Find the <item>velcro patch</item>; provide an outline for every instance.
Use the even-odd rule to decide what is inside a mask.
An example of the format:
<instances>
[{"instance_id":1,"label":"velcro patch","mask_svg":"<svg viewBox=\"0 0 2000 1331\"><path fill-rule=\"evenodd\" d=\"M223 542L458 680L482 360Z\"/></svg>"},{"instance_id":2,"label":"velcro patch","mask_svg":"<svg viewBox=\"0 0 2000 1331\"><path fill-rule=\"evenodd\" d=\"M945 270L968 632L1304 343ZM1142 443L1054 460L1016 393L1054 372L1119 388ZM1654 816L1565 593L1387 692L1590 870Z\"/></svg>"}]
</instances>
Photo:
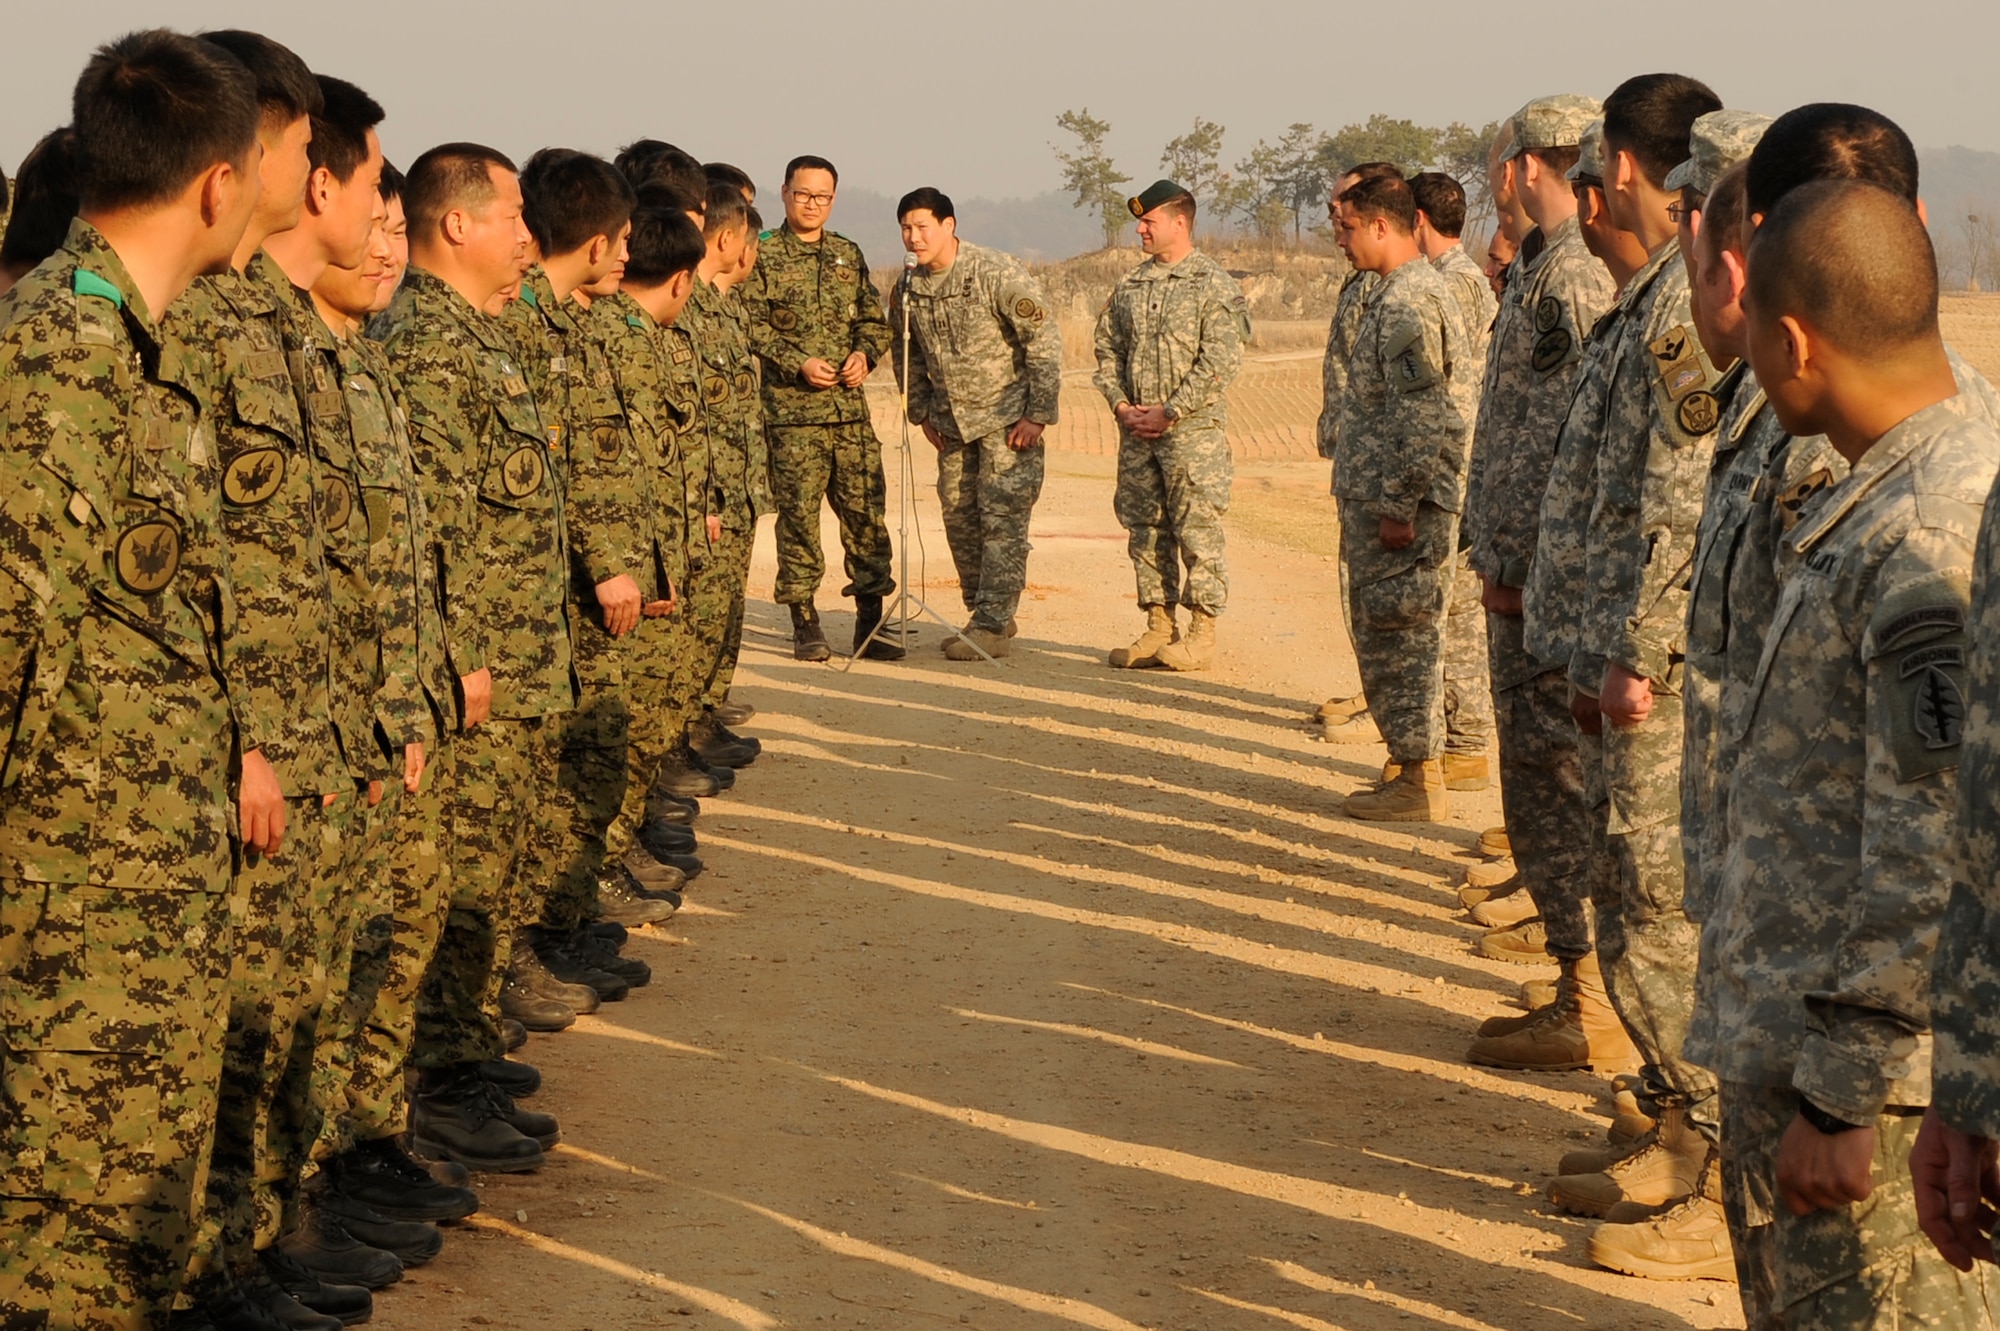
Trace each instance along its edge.
<instances>
[{"instance_id":1,"label":"velcro patch","mask_svg":"<svg viewBox=\"0 0 2000 1331\"><path fill-rule=\"evenodd\" d=\"M1562 307L1559 299L1553 295L1546 295L1538 302L1535 313L1535 326L1538 332L1546 333L1556 329L1561 320Z\"/></svg>"},{"instance_id":2,"label":"velcro patch","mask_svg":"<svg viewBox=\"0 0 2000 1331\"><path fill-rule=\"evenodd\" d=\"M1041 306L1033 300L1027 297L1021 297L1015 302L1014 311L1017 318L1037 323L1041 322L1044 316Z\"/></svg>"},{"instance_id":3,"label":"velcro patch","mask_svg":"<svg viewBox=\"0 0 2000 1331\"><path fill-rule=\"evenodd\" d=\"M1532 368L1539 373L1547 374L1569 362L1574 342L1568 329L1554 328L1542 334L1534 344L1531 360Z\"/></svg>"},{"instance_id":4,"label":"velcro patch","mask_svg":"<svg viewBox=\"0 0 2000 1331\"><path fill-rule=\"evenodd\" d=\"M1789 532L1798 523L1809 500L1833 483L1832 472L1820 467L1777 495L1774 502L1780 514L1782 530Z\"/></svg>"},{"instance_id":5,"label":"velcro patch","mask_svg":"<svg viewBox=\"0 0 2000 1331\"><path fill-rule=\"evenodd\" d=\"M1681 401L1676 410L1676 419L1681 429L1689 435L1700 436L1712 433L1720 422L1720 402L1713 393L1703 390L1691 394Z\"/></svg>"},{"instance_id":6,"label":"velcro patch","mask_svg":"<svg viewBox=\"0 0 2000 1331\"><path fill-rule=\"evenodd\" d=\"M281 351L272 350L252 353L244 361L244 371L247 377L254 379L285 378L288 373L286 357Z\"/></svg>"},{"instance_id":7,"label":"velcro patch","mask_svg":"<svg viewBox=\"0 0 2000 1331\"><path fill-rule=\"evenodd\" d=\"M1876 650L1882 651L1890 650L1903 639L1918 631L1944 632L1964 630L1965 624L1965 611L1958 605L1940 604L1912 609L1890 620L1876 636Z\"/></svg>"},{"instance_id":8,"label":"velcro patch","mask_svg":"<svg viewBox=\"0 0 2000 1331\"><path fill-rule=\"evenodd\" d=\"M153 595L165 590L177 572L181 557L181 538L179 530L173 523L163 520L148 520L124 529L117 538L114 549L114 568L119 581L129 590L140 595Z\"/></svg>"},{"instance_id":9,"label":"velcro patch","mask_svg":"<svg viewBox=\"0 0 2000 1331\"><path fill-rule=\"evenodd\" d=\"M1964 647L1958 644L1941 644L1917 649L1904 656L1898 664L1898 674L1900 678L1908 679L1922 669L1933 667L1953 667L1965 665Z\"/></svg>"}]
</instances>

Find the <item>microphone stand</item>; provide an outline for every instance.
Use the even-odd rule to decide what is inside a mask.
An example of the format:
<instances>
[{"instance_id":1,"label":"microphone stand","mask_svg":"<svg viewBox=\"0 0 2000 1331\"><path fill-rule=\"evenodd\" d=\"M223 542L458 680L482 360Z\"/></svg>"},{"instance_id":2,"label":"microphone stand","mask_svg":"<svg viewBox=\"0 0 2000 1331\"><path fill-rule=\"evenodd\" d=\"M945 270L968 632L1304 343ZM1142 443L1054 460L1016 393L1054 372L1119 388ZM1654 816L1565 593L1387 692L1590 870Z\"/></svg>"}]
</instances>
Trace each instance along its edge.
<instances>
[{"instance_id":1,"label":"microphone stand","mask_svg":"<svg viewBox=\"0 0 2000 1331\"><path fill-rule=\"evenodd\" d=\"M998 660L910 591L909 558L909 531L914 502L915 472L908 408L910 368L910 286L918 261L915 254L906 252L901 287L902 372L899 378L901 427L899 450L899 517L898 536L899 586L895 605L844 661L840 668L846 672L870 643L882 635L894 619L897 623L896 640L907 652L909 643L909 624L913 611L936 621L950 636L966 642L983 660L996 665Z\"/></svg>"}]
</instances>

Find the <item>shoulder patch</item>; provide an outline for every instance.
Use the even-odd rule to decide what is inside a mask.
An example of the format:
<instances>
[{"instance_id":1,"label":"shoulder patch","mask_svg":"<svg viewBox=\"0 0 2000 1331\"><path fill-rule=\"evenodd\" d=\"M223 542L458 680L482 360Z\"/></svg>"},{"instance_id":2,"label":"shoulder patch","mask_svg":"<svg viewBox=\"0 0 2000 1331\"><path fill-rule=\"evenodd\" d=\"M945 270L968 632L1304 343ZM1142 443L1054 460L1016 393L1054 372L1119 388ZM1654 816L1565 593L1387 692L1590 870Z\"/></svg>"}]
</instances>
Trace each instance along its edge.
<instances>
[{"instance_id":1,"label":"shoulder patch","mask_svg":"<svg viewBox=\"0 0 2000 1331\"><path fill-rule=\"evenodd\" d=\"M1691 356L1693 347L1693 334L1686 325L1678 325L1649 344L1649 351L1662 366L1671 366Z\"/></svg>"},{"instance_id":2,"label":"shoulder patch","mask_svg":"<svg viewBox=\"0 0 2000 1331\"><path fill-rule=\"evenodd\" d=\"M181 557L181 536L178 527L166 520L154 519L140 522L121 531L114 546L114 566L117 578L127 589L139 595L149 596L164 591L177 573Z\"/></svg>"},{"instance_id":3,"label":"shoulder patch","mask_svg":"<svg viewBox=\"0 0 2000 1331\"><path fill-rule=\"evenodd\" d=\"M1567 363L1571 358L1574 341L1568 329L1550 326L1535 342L1531 357L1532 368L1538 373L1547 374ZM1555 300L1549 296L1544 303Z\"/></svg>"},{"instance_id":4,"label":"shoulder patch","mask_svg":"<svg viewBox=\"0 0 2000 1331\"><path fill-rule=\"evenodd\" d=\"M80 296L91 296L109 300L114 306L122 309L125 303L124 296L117 286L97 273L79 267L73 274L72 285L73 292Z\"/></svg>"},{"instance_id":5,"label":"shoulder patch","mask_svg":"<svg viewBox=\"0 0 2000 1331\"><path fill-rule=\"evenodd\" d=\"M1676 410L1676 419L1682 430L1691 435L1699 436L1708 434L1716 429L1720 419L1720 404L1715 394L1704 389L1692 393L1680 402Z\"/></svg>"},{"instance_id":6,"label":"shoulder patch","mask_svg":"<svg viewBox=\"0 0 2000 1331\"><path fill-rule=\"evenodd\" d=\"M1561 320L1562 310L1561 303L1558 298L1552 295L1544 295L1537 304L1535 312L1535 326L1538 332L1545 334L1556 329Z\"/></svg>"},{"instance_id":7,"label":"shoulder patch","mask_svg":"<svg viewBox=\"0 0 2000 1331\"><path fill-rule=\"evenodd\" d=\"M539 308L539 298L532 286L525 283L519 289L519 298L529 306L535 308Z\"/></svg>"},{"instance_id":8,"label":"shoulder patch","mask_svg":"<svg viewBox=\"0 0 2000 1331\"><path fill-rule=\"evenodd\" d=\"M1960 631L1965 627L1965 613L1962 607L1949 603L1916 608L1900 614L1883 626L1876 636L1877 651L1892 650L1899 642L1917 632L1922 631L1934 633Z\"/></svg>"},{"instance_id":9,"label":"shoulder patch","mask_svg":"<svg viewBox=\"0 0 2000 1331\"><path fill-rule=\"evenodd\" d=\"M1040 305L1030 298L1023 296L1016 301L1014 307L1014 314L1018 318L1032 322L1040 322L1044 317L1044 313Z\"/></svg>"}]
</instances>

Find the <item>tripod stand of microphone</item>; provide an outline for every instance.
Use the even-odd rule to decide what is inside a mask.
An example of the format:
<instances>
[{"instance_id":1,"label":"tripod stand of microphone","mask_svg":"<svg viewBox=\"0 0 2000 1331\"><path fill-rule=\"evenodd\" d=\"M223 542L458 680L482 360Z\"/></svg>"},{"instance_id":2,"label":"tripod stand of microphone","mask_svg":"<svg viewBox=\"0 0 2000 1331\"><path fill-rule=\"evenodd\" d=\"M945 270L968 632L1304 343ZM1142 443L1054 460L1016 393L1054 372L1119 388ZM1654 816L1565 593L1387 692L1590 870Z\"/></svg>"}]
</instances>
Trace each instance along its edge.
<instances>
[{"instance_id":1,"label":"tripod stand of microphone","mask_svg":"<svg viewBox=\"0 0 2000 1331\"><path fill-rule=\"evenodd\" d=\"M910 284L918 261L916 254L905 252L901 308L902 360L900 377L899 506L898 545L899 582L895 603L839 667L846 672L871 643L879 638L887 640L886 633L894 623L896 644L908 651L909 625L912 615L927 616L944 628L949 636L961 640L988 663L997 664L998 660L910 591L909 532L914 504L915 470L908 409L910 358Z\"/></svg>"}]
</instances>

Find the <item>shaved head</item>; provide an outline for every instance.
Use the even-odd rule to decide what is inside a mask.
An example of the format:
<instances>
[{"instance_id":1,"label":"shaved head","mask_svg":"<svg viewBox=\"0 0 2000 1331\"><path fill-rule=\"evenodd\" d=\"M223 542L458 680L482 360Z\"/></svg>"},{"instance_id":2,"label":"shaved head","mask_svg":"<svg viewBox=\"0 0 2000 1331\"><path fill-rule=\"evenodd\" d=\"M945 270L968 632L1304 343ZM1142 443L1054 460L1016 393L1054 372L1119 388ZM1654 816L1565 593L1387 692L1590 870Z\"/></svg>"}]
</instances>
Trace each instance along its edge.
<instances>
[{"instance_id":1,"label":"shaved head","mask_svg":"<svg viewBox=\"0 0 2000 1331\"><path fill-rule=\"evenodd\" d=\"M1889 361L1939 345L1938 282L1934 252L1926 229L1908 200L1875 184L1830 180L1801 185L1787 194L1756 232L1749 247L1747 304L1758 324L1769 324L1788 315L1850 357Z\"/></svg>"}]
</instances>

